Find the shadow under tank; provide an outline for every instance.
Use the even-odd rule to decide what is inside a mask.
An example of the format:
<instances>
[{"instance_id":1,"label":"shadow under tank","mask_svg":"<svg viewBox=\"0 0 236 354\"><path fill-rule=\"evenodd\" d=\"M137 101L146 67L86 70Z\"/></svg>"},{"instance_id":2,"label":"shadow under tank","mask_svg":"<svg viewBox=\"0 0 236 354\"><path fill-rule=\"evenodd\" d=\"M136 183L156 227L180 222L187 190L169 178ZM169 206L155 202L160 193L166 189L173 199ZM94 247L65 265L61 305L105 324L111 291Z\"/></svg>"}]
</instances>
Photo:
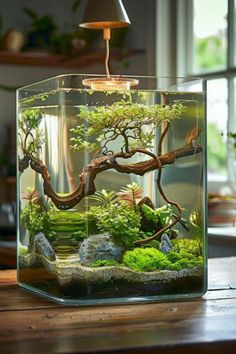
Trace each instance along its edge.
<instances>
[{"instance_id":1,"label":"shadow under tank","mask_svg":"<svg viewBox=\"0 0 236 354\"><path fill-rule=\"evenodd\" d=\"M63 75L18 89L18 210L19 223L18 234L18 282L23 288L66 304L82 305L158 301L197 297L203 295L207 288L207 258L205 204L206 165L205 148L205 82L199 79L138 77L139 84L127 90L88 88L83 85L84 79L91 79L90 75Z\"/></svg>"}]
</instances>

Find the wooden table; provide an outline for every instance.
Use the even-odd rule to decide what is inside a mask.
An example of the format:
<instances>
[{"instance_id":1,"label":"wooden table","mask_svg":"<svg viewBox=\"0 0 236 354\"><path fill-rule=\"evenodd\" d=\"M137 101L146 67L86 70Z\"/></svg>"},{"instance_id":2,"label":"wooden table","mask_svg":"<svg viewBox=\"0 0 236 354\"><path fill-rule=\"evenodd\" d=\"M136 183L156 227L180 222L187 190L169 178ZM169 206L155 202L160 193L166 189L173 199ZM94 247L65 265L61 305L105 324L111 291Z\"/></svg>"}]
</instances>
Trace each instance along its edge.
<instances>
[{"instance_id":1,"label":"wooden table","mask_svg":"<svg viewBox=\"0 0 236 354\"><path fill-rule=\"evenodd\" d=\"M28 354L45 353L138 353L162 353L201 354L236 353L236 257L228 258L209 259L209 291L204 297L196 300L164 303L87 307L64 307L30 294L18 287L16 283L16 274L14 270L0 271L0 353Z\"/></svg>"}]
</instances>

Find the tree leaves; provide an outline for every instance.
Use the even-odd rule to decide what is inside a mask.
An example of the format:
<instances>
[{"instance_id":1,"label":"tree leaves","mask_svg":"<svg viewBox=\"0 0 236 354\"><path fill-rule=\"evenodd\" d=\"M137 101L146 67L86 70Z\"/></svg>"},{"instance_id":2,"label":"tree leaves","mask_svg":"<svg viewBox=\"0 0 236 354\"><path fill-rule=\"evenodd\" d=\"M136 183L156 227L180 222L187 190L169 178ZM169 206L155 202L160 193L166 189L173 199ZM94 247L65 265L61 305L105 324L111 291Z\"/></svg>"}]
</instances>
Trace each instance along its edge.
<instances>
[{"instance_id":1,"label":"tree leaves","mask_svg":"<svg viewBox=\"0 0 236 354\"><path fill-rule=\"evenodd\" d=\"M182 104L176 104L164 106L158 104L149 106L137 103L127 102L122 100L111 105L100 106L92 110L85 106L81 107L80 115L79 116L81 123L69 131L74 135L71 139L72 144L70 147L73 151L87 150L91 152L95 150L100 146L103 150L103 154L113 152L114 146L114 142L119 138L119 145L122 151L128 152L133 149L140 148L152 148L154 136L154 129L159 127L161 123L166 121L170 122L171 120L181 118L185 109Z\"/></svg>"},{"instance_id":2,"label":"tree leaves","mask_svg":"<svg viewBox=\"0 0 236 354\"><path fill-rule=\"evenodd\" d=\"M19 131L18 129L19 146L25 156L28 155L36 155L38 151L41 147L44 142L44 137L42 132L40 129L40 124L44 115L40 109L29 109L24 111L20 114L20 118L18 123Z\"/></svg>"}]
</instances>

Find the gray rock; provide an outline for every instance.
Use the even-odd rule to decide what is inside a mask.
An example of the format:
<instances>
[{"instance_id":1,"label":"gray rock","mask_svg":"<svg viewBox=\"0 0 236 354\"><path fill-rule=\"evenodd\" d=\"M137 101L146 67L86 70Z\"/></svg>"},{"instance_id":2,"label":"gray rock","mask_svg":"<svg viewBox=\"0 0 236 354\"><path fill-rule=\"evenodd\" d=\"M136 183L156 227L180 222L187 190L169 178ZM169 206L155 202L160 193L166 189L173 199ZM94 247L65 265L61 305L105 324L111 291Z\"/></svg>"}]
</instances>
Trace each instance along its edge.
<instances>
[{"instance_id":1,"label":"gray rock","mask_svg":"<svg viewBox=\"0 0 236 354\"><path fill-rule=\"evenodd\" d=\"M44 233L41 232L34 236L33 246L35 254L44 257L50 261L55 261L56 259L55 253L53 249L48 240L44 234Z\"/></svg>"},{"instance_id":2,"label":"gray rock","mask_svg":"<svg viewBox=\"0 0 236 354\"><path fill-rule=\"evenodd\" d=\"M109 234L97 234L99 235L94 235L84 240L81 244L79 251L80 263L87 266L90 265L98 260L115 260L119 262L121 258L123 250L122 247L116 245Z\"/></svg>"},{"instance_id":3,"label":"gray rock","mask_svg":"<svg viewBox=\"0 0 236 354\"><path fill-rule=\"evenodd\" d=\"M167 234L163 234L161 238L160 248L159 248L161 252L165 253L165 254L170 252L171 251L173 247L169 238Z\"/></svg>"}]
</instances>

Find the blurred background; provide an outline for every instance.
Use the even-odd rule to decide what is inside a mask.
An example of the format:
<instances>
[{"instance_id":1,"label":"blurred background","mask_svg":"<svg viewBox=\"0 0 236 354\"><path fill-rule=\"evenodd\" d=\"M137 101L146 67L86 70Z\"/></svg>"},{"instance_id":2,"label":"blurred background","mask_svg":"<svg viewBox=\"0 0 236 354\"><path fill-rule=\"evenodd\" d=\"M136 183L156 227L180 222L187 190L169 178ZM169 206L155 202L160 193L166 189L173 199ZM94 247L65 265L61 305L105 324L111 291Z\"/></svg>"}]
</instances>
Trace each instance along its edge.
<instances>
[{"instance_id":1,"label":"blurred background","mask_svg":"<svg viewBox=\"0 0 236 354\"><path fill-rule=\"evenodd\" d=\"M209 239L209 256L219 256L236 255L236 0L122 0L131 21L131 27L114 30L112 34L110 69L112 74L177 76L194 76L206 78L208 90L207 106L208 128L208 147ZM8 0L0 3L0 267L15 267L16 227L16 132L16 89L23 86L60 74L71 73L104 73L104 44L101 31L83 29L78 27L83 0L17 0Z\"/></svg>"}]
</instances>

